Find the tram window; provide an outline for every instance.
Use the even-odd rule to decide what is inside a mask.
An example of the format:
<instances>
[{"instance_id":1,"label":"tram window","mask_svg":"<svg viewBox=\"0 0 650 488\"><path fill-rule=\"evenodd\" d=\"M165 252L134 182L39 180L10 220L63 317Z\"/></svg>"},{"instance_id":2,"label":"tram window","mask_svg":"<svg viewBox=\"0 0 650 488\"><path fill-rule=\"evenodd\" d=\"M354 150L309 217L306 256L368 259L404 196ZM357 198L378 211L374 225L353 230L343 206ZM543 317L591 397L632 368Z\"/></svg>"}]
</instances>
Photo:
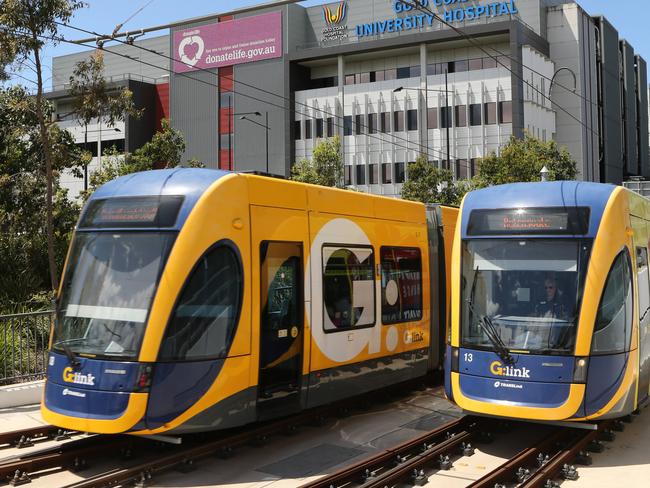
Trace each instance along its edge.
<instances>
[{"instance_id":1,"label":"tram window","mask_svg":"<svg viewBox=\"0 0 650 488\"><path fill-rule=\"evenodd\" d=\"M418 248L382 247L380 251L382 303L382 323L386 325L404 322L420 321L422 317L422 277L421 254Z\"/></svg>"},{"instance_id":2,"label":"tram window","mask_svg":"<svg viewBox=\"0 0 650 488\"><path fill-rule=\"evenodd\" d=\"M610 354L623 352L629 348L631 331L632 311L632 284L629 253L625 250L616 257L608 276L599 307L596 319L592 348L592 354Z\"/></svg>"},{"instance_id":3,"label":"tram window","mask_svg":"<svg viewBox=\"0 0 650 488\"><path fill-rule=\"evenodd\" d=\"M375 321L374 253L371 247L338 245L329 245L322 248L323 284L323 324L325 332L333 332L338 330L373 326Z\"/></svg>"},{"instance_id":4,"label":"tram window","mask_svg":"<svg viewBox=\"0 0 650 488\"><path fill-rule=\"evenodd\" d=\"M636 247L637 267L638 296L639 304L638 308L639 312L639 320L643 321L650 309L650 292L649 279L648 256L647 248L643 247Z\"/></svg>"},{"instance_id":5,"label":"tram window","mask_svg":"<svg viewBox=\"0 0 650 488\"><path fill-rule=\"evenodd\" d=\"M166 331L161 347L160 360L193 360L209 358L222 358L226 357L233 338L241 304L243 276L239 259L233 249L224 245L218 245L206 253L198 262L186 283Z\"/></svg>"}]
</instances>

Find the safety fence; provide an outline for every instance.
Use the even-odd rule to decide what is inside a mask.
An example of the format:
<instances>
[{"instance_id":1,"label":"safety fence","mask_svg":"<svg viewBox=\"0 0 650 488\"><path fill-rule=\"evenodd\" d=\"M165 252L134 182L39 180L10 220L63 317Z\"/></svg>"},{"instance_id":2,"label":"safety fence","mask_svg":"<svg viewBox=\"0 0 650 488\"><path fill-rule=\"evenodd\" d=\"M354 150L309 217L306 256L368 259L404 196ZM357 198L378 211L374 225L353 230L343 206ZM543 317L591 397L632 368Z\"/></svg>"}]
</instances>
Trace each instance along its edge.
<instances>
[{"instance_id":1,"label":"safety fence","mask_svg":"<svg viewBox=\"0 0 650 488\"><path fill-rule=\"evenodd\" d=\"M48 340L53 317L53 311L40 311L30 313L7 315L0 315L0 385L6 385L38 379L44 377L47 363Z\"/></svg>"}]
</instances>

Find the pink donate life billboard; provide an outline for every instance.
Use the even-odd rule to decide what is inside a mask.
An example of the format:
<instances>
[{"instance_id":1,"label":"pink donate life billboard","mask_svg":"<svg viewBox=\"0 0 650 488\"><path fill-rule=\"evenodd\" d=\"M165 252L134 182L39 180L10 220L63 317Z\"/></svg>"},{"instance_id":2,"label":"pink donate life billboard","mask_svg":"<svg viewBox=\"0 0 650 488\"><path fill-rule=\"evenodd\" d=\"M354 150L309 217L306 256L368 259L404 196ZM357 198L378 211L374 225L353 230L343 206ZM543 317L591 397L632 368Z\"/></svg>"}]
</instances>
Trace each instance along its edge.
<instances>
[{"instance_id":1,"label":"pink donate life billboard","mask_svg":"<svg viewBox=\"0 0 650 488\"><path fill-rule=\"evenodd\" d=\"M175 32L173 37L174 43L174 72L179 73L205 68L215 68L281 57L282 53L282 13L277 11L272 13L207 25Z\"/></svg>"}]
</instances>

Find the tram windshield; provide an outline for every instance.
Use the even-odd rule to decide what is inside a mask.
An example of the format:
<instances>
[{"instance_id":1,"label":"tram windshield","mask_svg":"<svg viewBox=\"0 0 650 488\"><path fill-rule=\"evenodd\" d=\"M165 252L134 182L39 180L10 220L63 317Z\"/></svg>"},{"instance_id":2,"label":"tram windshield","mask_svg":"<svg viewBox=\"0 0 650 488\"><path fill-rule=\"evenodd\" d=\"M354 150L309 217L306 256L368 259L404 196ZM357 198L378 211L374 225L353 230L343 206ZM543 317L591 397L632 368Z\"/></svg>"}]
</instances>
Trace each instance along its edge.
<instances>
[{"instance_id":1,"label":"tram windshield","mask_svg":"<svg viewBox=\"0 0 650 488\"><path fill-rule=\"evenodd\" d=\"M53 349L69 354L81 354L110 359L132 359L137 356L143 336L148 313L162 269L175 239L175 233L149 232L83 232L76 234L64 280L53 340Z\"/></svg>"},{"instance_id":2,"label":"tram windshield","mask_svg":"<svg viewBox=\"0 0 650 488\"><path fill-rule=\"evenodd\" d=\"M463 242L462 269L462 326L461 339L464 347L482 348L536 354L571 354L574 350L580 302L591 246L590 242L564 239L547 240L541 239L476 239Z\"/></svg>"}]
</instances>

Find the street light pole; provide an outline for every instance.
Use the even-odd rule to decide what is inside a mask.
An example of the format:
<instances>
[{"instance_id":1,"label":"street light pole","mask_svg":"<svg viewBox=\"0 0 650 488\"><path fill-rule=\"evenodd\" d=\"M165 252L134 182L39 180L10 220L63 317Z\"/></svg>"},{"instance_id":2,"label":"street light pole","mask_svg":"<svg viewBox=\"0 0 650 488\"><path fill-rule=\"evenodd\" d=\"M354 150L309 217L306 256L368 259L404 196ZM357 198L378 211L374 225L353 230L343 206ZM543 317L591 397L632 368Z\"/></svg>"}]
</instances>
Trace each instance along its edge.
<instances>
[{"instance_id":1,"label":"street light pole","mask_svg":"<svg viewBox=\"0 0 650 488\"><path fill-rule=\"evenodd\" d=\"M445 102L446 106L445 115L446 135L447 155L447 165L451 170L450 151L450 134L449 130L450 120L451 119L449 110L448 89L448 70L445 70ZM456 176L456 172L454 169L454 179Z\"/></svg>"}]
</instances>

